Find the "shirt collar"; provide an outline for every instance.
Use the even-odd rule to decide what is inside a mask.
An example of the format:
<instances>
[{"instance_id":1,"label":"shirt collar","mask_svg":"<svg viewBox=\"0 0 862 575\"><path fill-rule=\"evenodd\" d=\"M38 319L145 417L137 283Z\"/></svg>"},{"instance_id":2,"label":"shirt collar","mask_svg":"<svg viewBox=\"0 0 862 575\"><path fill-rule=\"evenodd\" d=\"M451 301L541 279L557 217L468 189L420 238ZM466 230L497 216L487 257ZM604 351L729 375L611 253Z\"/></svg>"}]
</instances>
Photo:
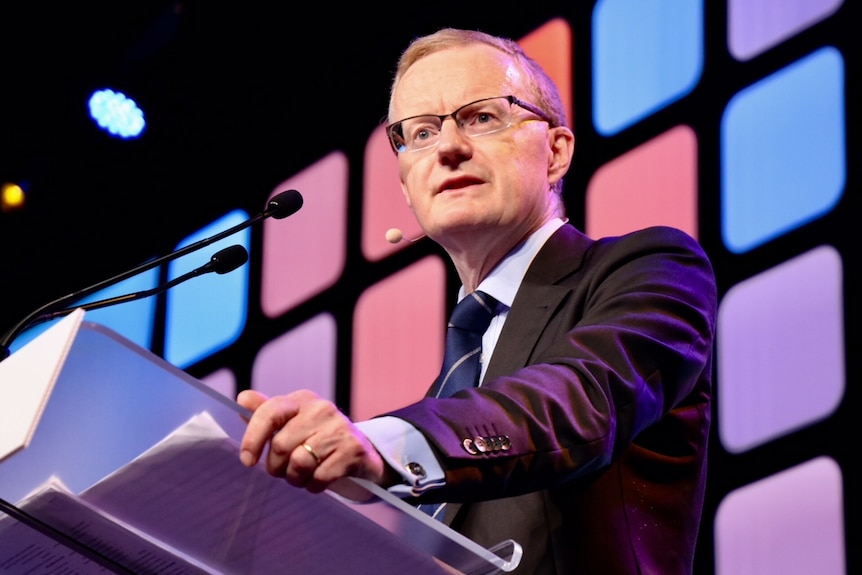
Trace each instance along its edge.
<instances>
[{"instance_id":1,"label":"shirt collar","mask_svg":"<svg viewBox=\"0 0 862 575\"><path fill-rule=\"evenodd\" d=\"M549 220L534 232L524 241L514 248L492 271L479 285L478 289L488 294L507 307L511 307L520 285L526 272L536 255L551 235L565 223L563 219L556 217ZM458 292L458 300L465 296L463 285Z\"/></svg>"}]
</instances>

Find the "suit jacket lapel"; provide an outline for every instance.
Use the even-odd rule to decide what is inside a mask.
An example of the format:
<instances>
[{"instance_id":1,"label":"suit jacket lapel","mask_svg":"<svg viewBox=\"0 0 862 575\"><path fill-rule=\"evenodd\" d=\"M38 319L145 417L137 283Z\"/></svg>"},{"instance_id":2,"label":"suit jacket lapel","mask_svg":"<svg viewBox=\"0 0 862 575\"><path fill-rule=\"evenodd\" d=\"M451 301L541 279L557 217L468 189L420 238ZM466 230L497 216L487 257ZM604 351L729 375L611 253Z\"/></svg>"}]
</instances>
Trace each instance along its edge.
<instances>
[{"instance_id":1,"label":"suit jacket lapel","mask_svg":"<svg viewBox=\"0 0 862 575\"><path fill-rule=\"evenodd\" d=\"M592 241L571 226L565 225L550 237L530 266L517 293L494 351L485 376L486 380L513 372L526 365L533 350L540 337L562 302L572 290L571 285L558 285L561 280L575 272L582 264L584 254Z\"/></svg>"},{"instance_id":2,"label":"suit jacket lapel","mask_svg":"<svg viewBox=\"0 0 862 575\"><path fill-rule=\"evenodd\" d=\"M551 236L531 264L517 293L494 351L485 376L485 380L511 373L525 366L542 333L560 305L572 289L571 285L557 285L561 280L575 272L582 265L584 253L593 242L572 226L564 225ZM469 504L449 502L444 511L444 523L450 525L463 506L469 508Z\"/></svg>"}]
</instances>

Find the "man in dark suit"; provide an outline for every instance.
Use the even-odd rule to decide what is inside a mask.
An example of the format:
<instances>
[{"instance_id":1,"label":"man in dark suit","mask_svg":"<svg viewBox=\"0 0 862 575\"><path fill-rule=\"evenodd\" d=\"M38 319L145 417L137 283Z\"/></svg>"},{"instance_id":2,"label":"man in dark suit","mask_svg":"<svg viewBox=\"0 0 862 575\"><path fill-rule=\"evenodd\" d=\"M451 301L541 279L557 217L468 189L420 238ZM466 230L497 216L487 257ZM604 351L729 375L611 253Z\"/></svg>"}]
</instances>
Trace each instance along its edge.
<instances>
[{"instance_id":1,"label":"man in dark suit","mask_svg":"<svg viewBox=\"0 0 862 575\"><path fill-rule=\"evenodd\" d=\"M485 547L511 538L523 546L523 558L515 574L690 574L704 496L717 293L711 265L696 241L676 229L657 227L595 242L565 222L561 196L562 180L570 165L575 143L556 86L513 41L468 31L446 29L414 41L403 54L392 85L388 132L398 163L403 192L425 233L447 251L462 282L458 300L480 292L491 296L493 317L481 340L482 363L477 384L447 396L436 384L422 401L365 422L352 423L332 404L305 390L269 399L249 389L237 401L254 412L242 443L241 461L249 466L264 458L268 472L316 493L344 475L368 479L416 503L445 502L443 521Z\"/></svg>"}]
</instances>

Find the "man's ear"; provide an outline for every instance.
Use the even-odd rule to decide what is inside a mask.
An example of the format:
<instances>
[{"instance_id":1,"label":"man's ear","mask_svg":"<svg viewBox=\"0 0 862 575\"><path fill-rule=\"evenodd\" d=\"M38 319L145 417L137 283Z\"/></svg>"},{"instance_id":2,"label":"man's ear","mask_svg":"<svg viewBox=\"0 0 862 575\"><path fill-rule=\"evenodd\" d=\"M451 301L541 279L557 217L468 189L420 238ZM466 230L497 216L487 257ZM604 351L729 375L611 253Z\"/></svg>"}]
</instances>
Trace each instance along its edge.
<instances>
[{"instance_id":1,"label":"man's ear","mask_svg":"<svg viewBox=\"0 0 862 575\"><path fill-rule=\"evenodd\" d=\"M412 204L408 193L405 185L403 181L400 182L401 189L406 201L408 207L412 209Z\"/></svg>"},{"instance_id":2,"label":"man's ear","mask_svg":"<svg viewBox=\"0 0 862 575\"><path fill-rule=\"evenodd\" d=\"M549 152L548 177L549 183L554 183L559 180L566 174L570 167L574 152L575 140L573 132L567 126L560 126L549 129Z\"/></svg>"}]
</instances>

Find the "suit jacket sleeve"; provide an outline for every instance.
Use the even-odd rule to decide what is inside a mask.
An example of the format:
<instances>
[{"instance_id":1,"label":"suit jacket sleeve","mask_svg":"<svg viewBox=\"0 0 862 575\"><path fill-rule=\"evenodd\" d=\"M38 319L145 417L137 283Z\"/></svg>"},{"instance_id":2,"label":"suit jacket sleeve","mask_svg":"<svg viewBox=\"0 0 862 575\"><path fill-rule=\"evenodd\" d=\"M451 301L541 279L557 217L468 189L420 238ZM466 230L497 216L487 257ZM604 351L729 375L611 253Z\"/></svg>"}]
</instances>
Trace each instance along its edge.
<instances>
[{"instance_id":1,"label":"suit jacket sleeve","mask_svg":"<svg viewBox=\"0 0 862 575\"><path fill-rule=\"evenodd\" d=\"M422 500L480 501L556 487L607 468L645 430L656 425L674 410L690 405L708 405L717 296L714 275L708 259L696 241L674 228L655 227L618 237L592 241L571 226L564 226L551 237L531 265L513 303L481 388L465 390L447 399L428 398L388 414L402 418L424 433L436 451L446 475L446 486L427 494ZM678 443L703 441L708 425L708 407L700 412L707 420L688 433L663 435L660 431L652 448L671 457L690 447ZM477 453L465 446L474 438L489 438L498 448Z\"/></svg>"}]
</instances>

